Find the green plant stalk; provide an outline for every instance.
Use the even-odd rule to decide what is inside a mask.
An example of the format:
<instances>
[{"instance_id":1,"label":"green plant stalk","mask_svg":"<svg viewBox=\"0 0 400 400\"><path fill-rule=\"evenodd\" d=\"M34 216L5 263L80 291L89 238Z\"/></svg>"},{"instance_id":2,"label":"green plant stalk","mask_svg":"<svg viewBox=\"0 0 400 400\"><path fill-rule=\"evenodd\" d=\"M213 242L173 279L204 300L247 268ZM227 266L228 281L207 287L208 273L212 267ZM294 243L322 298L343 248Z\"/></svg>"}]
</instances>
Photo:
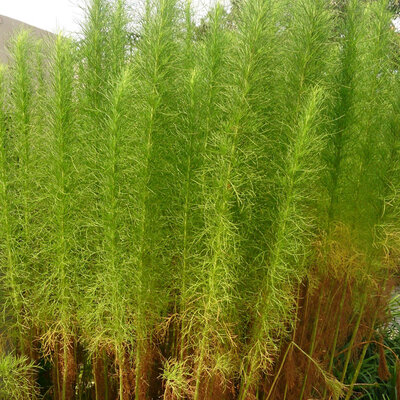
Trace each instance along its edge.
<instances>
[{"instance_id":1,"label":"green plant stalk","mask_svg":"<svg viewBox=\"0 0 400 400\"><path fill-rule=\"evenodd\" d=\"M337 346L337 342L340 330L340 325L341 317L345 299L345 297L347 289L347 284L348 276L346 273L346 277L339 306L339 307L336 313L336 319L337 321L335 330L334 337L330 354L330 357L328 369L328 373L331 373L332 371L335 355ZM327 393L327 389L325 386L324 391L322 398L325 399L326 393Z\"/></svg>"},{"instance_id":2,"label":"green plant stalk","mask_svg":"<svg viewBox=\"0 0 400 400\"><path fill-rule=\"evenodd\" d=\"M362 299L361 307L359 311L358 317L350 340L346 354L345 362L343 368L341 377L340 382L343 383L346 375L348 366L350 361L352 351L356 337L358 333L359 328L367 300L367 295L366 291L364 291Z\"/></svg>"},{"instance_id":3,"label":"green plant stalk","mask_svg":"<svg viewBox=\"0 0 400 400\"><path fill-rule=\"evenodd\" d=\"M193 60L190 61L191 74L189 94L190 99L189 114L191 117L189 123L189 130L199 130L202 136L198 145L198 152L201 156L205 154L209 138L216 126L215 116L213 112L221 91L220 84L221 78L224 72L222 69L224 52L226 51L226 45L221 26L222 22L222 7L217 5L211 16L210 26L210 32L205 38L204 51L199 54L201 61L200 65L197 70L193 65ZM194 85L203 75L205 78L202 88L205 95L204 111L202 107L199 112L204 113L205 122L203 126L196 126L194 119L195 107L199 107L194 91ZM191 334L185 330L191 325L190 321L183 320L181 327L181 348L180 361L184 361L185 337ZM186 41L193 35L191 18L188 2L186 10L186 20L187 30ZM186 283L187 275L186 273L185 280L182 284L182 291L181 302L186 303L190 300L185 293L185 289L191 282ZM191 55L193 57L194 53L193 44L191 43L186 43L186 50L187 56ZM201 173L201 185L202 199L205 195L205 174ZM197 367L197 372L200 374L196 380L198 385L200 380L201 368ZM192 136L190 142L190 147L192 147L194 138ZM200 343L205 344L203 336ZM185 305L183 305L181 311L184 311ZM190 42L194 39L190 38Z\"/></svg>"},{"instance_id":4,"label":"green plant stalk","mask_svg":"<svg viewBox=\"0 0 400 400\"><path fill-rule=\"evenodd\" d=\"M274 390L276 384L281 373L285 362L289 352L294 343L292 340L287 347L286 351L285 352L280 366L275 376L270 389L267 396L265 400L269 400ZM285 391L285 396L286 398L287 388L288 388L286 384Z\"/></svg>"},{"instance_id":5,"label":"green plant stalk","mask_svg":"<svg viewBox=\"0 0 400 400\"><path fill-rule=\"evenodd\" d=\"M295 342L296 342L296 338L297 328L299 320L299 309L300 293L300 289L301 285L299 283L297 293L296 299L297 298L295 315L296 315L295 325L294 326L293 337L292 341ZM288 389L288 384L289 383L285 382L284 396L284 400L285 400L287 395Z\"/></svg>"},{"instance_id":6,"label":"green plant stalk","mask_svg":"<svg viewBox=\"0 0 400 400\"><path fill-rule=\"evenodd\" d=\"M119 274L124 268L120 261L121 247L118 238L118 232L120 228L121 219L118 213L118 209L120 201L119 194L121 192L119 183L120 181L119 171L123 169L121 157L122 143L125 125L127 124L126 115L126 98L130 85L130 73L129 69L125 69L121 74L115 77L116 80L110 94L110 101L109 110L110 114L105 126L107 134L106 146L108 156L105 162L105 166L103 175L104 179L103 183L105 188L103 207L104 205L104 244L106 257L107 261L106 266L106 273L110 280L110 288L106 288L106 292L105 297L110 296L111 300L110 307L114 317L118 323L112 322L110 327L115 345L115 350L119 357L119 362L124 362L124 338L121 333L127 320L124 316L125 307L121 278ZM120 371L124 369L124 364L120 364ZM107 367L104 363L104 374ZM103 349L103 358L105 358L105 354ZM119 396L123 396L122 392Z\"/></svg>"},{"instance_id":7,"label":"green plant stalk","mask_svg":"<svg viewBox=\"0 0 400 400\"><path fill-rule=\"evenodd\" d=\"M127 27L126 1L91 0L82 29L84 34L79 50L80 84L77 93L79 97L79 109L83 123L82 136L81 168L84 172L81 185L85 185L83 194L89 206L90 234L80 240L87 245L82 249L83 257L93 259L93 267L89 270L93 286L89 292L99 294L98 298L93 297L84 307L95 310L93 317L86 315L93 310L86 310L81 317L85 335L88 339L90 348L99 360L103 360L103 371L98 371L100 382L104 376L105 393L99 393L96 385L96 397L104 396L109 397L107 356L104 349L111 342L115 350L117 360L119 350L131 337L131 327L126 313L132 311L127 306L130 301L130 295L124 291L130 288L126 285L127 269L132 266L127 261L126 249L121 243L120 237L125 237L127 227L132 221L125 201L129 190L126 174L129 167L127 159L133 154L126 150L128 137L127 130L131 127L128 115L132 101L130 67L127 62L129 41Z\"/></svg>"},{"instance_id":8,"label":"green plant stalk","mask_svg":"<svg viewBox=\"0 0 400 400\"><path fill-rule=\"evenodd\" d=\"M291 286L303 278L304 266L299 260L299 253L308 252L309 239L307 234L314 224L312 220L305 222L309 217L305 208L314 189L306 193L303 188L312 182L317 183L319 178L314 165L307 166L307 161L312 158L321 161L318 157L325 145L323 137L314 133L314 118L320 119L322 97L321 93L323 89L313 89L317 82L322 85L324 81L318 78L327 71L326 63L330 53L329 40L331 21L331 13L327 10L325 1L305 1L295 3L288 26L284 52L285 68L277 73L282 81L281 91L290 92L285 98L281 117L289 128L286 134L287 141L279 162L283 164L276 178L275 188L279 197L274 223L276 227L270 247L270 254L256 307L260 322L254 325L249 348L256 349L250 357L259 359L249 362L250 366L260 365L263 355L257 353L261 348L265 348L265 342L270 340L270 346L274 348L274 339L271 332L278 338L285 329L285 324L292 320L290 293ZM250 385L249 378L254 379L258 372L245 367L245 387L241 392L240 400L245 400ZM276 320L281 320L273 326L267 322L272 319L268 313L272 313ZM286 128L280 126L279 133Z\"/></svg>"},{"instance_id":9,"label":"green plant stalk","mask_svg":"<svg viewBox=\"0 0 400 400\"><path fill-rule=\"evenodd\" d=\"M187 0L185 4L185 25L186 29L185 36L185 54L184 61L187 75L185 84L189 86L188 91L187 118L187 132L190 136L188 153L186 163L186 171L184 181L183 194L184 192L182 247L183 247L181 281L179 305L179 312L182 316L186 311L187 305L186 292L187 288L189 247L189 238L190 230L189 225L191 216L190 207L193 203L192 195L193 175L193 168L194 132L197 130L195 118L196 114L195 105L197 105L195 95L195 86L197 78L197 73L194 66L193 25L192 17L191 0ZM182 318L179 335L174 328L174 338L173 343L175 343L175 337L180 337L180 344L176 346L179 351L179 359L182 363L184 357L186 333L186 320Z\"/></svg>"},{"instance_id":10,"label":"green plant stalk","mask_svg":"<svg viewBox=\"0 0 400 400\"><path fill-rule=\"evenodd\" d=\"M339 200L338 193L338 186L340 175L341 165L343 154L345 131L351 119L351 104L354 93L354 69L356 68L357 42L359 38L360 25L363 24L358 20L359 8L358 0L350 0L346 6L344 21L343 25L346 32L343 36L343 40L341 56L341 73L339 79L339 96L335 118L337 133L333 135L334 155L332 162L332 187L329 200L328 215L329 221L331 224L337 212L336 208Z\"/></svg>"},{"instance_id":11,"label":"green plant stalk","mask_svg":"<svg viewBox=\"0 0 400 400\"><path fill-rule=\"evenodd\" d=\"M118 358L117 363L118 361L119 369L119 396L118 394L119 400L124 400L124 385L123 387L124 379L123 375L124 365L124 357L125 357L124 353L124 349L119 347L117 350Z\"/></svg>"},{"instance_id":12,"label":"green plant stalk","mask_svg":"<svg viewBox=\"0 0 400 400\"><path fill-rule=\"evenodd\" d=\"M91 292L100 293L102 302L92 299L93 305L86 301L82 302L86 309L78 308L82 315L80 321L92 351L96 352L102 348L104 339L120 340L119 334L117 338L103 337L103 332L116 332L112 321L120 319L119 313L110 319L104 318L104 308L113 316L118 308L120 296L115 294L119 286L118 279L121 273L111 278L116 266L115 251L112 235L116 232L112 229L116 223L110 215L114 206L112 202L112 161L110 157L112 150L109 146L114 133L112 124L116 115L111 114L119 111L112 108L120 70L126 59L125 54L120 54L128 39L123 37L124 23L124 2L119 0L114 1L102 0L90 0L85 13L85 19L82 27L83 37L78 50L79 85L76 90L79 102L77 111L80 118L80 139L82 146L77 152L81 158L77 161L81 176L77 176L78 188L82 187L80 201L87 204L82 207L88 215L79 215L91 222L78 222L86 231L78 240L77 246L82 257L81 262L89 266L89 279L93 281ZM94 315L95 319L88 316L88 308L95 311ZM109 290L104 290L107 281L111 282ZM105 174L101 173L104 167L104 159L106 159Z\"/></svg>"},{"instance_id":13,"label":"green plant stalk","mask_svg":"<svg viewBox=\"0 0 400 400\"><path fill-rule=\"evenodd\" d=\"M105 386L105 390L104 397L105 395L105 400L109 400L109 392L108 373L108 358L105 350L102 351L103 363L103 370Z\"/></svg>"},{"instance_id":14,"label":"green plant stalk","mask_svg":"<svg viewBox=\"0 0 400 400\"><path fill-rule=\"evenodd\" d=\"M284 391L284 396L283 400L286 400L288 391L288 386L286 383Z\"/></svg>"},{"instance_id":15,"label":"green plant stalk","mask_svg":"<svg viewBox=\"0 0 400 400\"><path fill-rule=\"evenodd\" d=\"M329 222L331 222L337 219L339 199L338 194L340 189L339 185L343 167L342 163L343 153L346 149L344 140L352 121L352 103L354 100L356 82L355 79L355 71L360 68L358 64L358 44L362 35L361 29L365 26L365 23L361 22L360 3L356 0L348 3L345 10L345 16L343 26L346 32L343 36L343 45L341 55L341 69L339 91L339 99L336 112L337 112L336 122L337 132L333 138L334 142L334 157L332 165L332 188L328 213ZM346 273L346 278L342 295L337 313L337 322L329 361L328 372L332 371L340 327L341 317L348 283L348 276ZM359 323L361 317L361 313L356 323L356 327L352 341L354 342ZM327 394L327 387L325 387L322 398L325 398ZM351 347L348 356L349 359L351 352ZM348 362L346 361L346 370ZM358 208L358 201L356 205Z\"/></svg>"},{"instance_id":16,"label":"green plant stalk","mask_svg":"<svg viewBox=\"0 0 400 400\"><path fill-rule=\"evenodd\" d=\"M68 345L66 342L66 338L64 335L63 346L63 362L62 381L62 400L66 400L66 388L68 369L68 362L67 364L68 358Z\"/></svg>"},{"instance_id":17,"label":"green plant stalk","mask_svg":"<svg viewBox=\"0 0 400 400\"><path fill-rule=\"evenodd\" d=\"M380 198L384 195L386 178L385 176L389 168L392 132L388 123L388 101L392 89L390 83L391 58L390 53L391 32L388 28L391 16L387 9L387 2L383 0L367 4L362 10L358 25L362 30L358 39L356 56L357 69L354 73L356 78L350 104L351 116L346 130L349 134L345 141L346 146L341 171L342 196L338 205L339 218L355 233L354 243L360 245L362 253L369 256L372 251L374 238L374 228L380 220L381 214ZM369 108L373 108L381 111L363 117L360 111ZM381 74L380 79L376 79L377 74ZM365 57L366 52L371 55ZM363 208L358 206L364 204Z\"/></svg>"},{"instance_id":18,"label":"green plant stalk","mask_svg":"<svg viewBox=\"0 0 400 400\"><path fill-rule=\"evenodd\" d=\"M140 263L139 268L138 281L142 283L143 275L143 271L146 266L145 265L144 257L146 236L145 235L147 218L149 193L147 188L144 188L140 201L143 211L140 223L140 242L139 253L140 257L139 261ZM145 182L149 181L149 171L150 167L149 163L151 154L152 142L153 127L156 110L155 104L153 103L150 112L148 124L146 131L146 136L145 165L144 170ZM141 355L142 357L141 351L142 343L137 341L135 352L135 399L140 400L140 393ZM139 322L141 320L144 312L140 304L140 300L142 293L142 286L140 286L138 294L138 301L137 318ZM137 327L138 331L137 336L141 333L143 334L142 327ZM156 96L156 88L153 87L153 91L152 96Z\"/></svg>"},{"instance_id":19,"label":"green plant stalk","mask_svg":"<svg viewBox=\"0 0 400 400\"><path fill-rule=\"evenodd\" d=\"M373 331L374 333L374 328L377 317L377 310L374 315L373 321L370 332L368 337L367 342L363 347L363 349L357 364L357 366L355 371L351 382L346 395L345 400L350 400L351 397L353 393L354 387L358 378L359 374L361 370L364 359L372 337Z\"/></svg>"},{"instance_id":20,"label":"green plant stalk","mask_svg":"<svg viewBox=\"0 0 400 400\"><path fill-rule=\"evenodd\" d=\"M322 296L320 296L319 299L317 311L314 322L309 353L310 357L313 357L314 350L316 343L316 335L318 327L320 311L321 309L322 300ZM301 391L300 396L300 400L302 400L303 399L306 387L310 365L311 362L309 358L307 365L305 374Z\"/></svg>"},{"instance_id":21,"label":"green plant stalk","mask_svg":"<svg viewBox=\"0 0 400 400\"><path fill-rule=\"evenodd\" d=\"M205 152L214 121L213 107L220 91L218 87L222 72L221 68L225 44L223 34L221 30L222 9L218 4L211 16L211 30L205 39L204 54L201 53L204 59L198 68L194 68L192 59L190 63L191 73L189 84L188 119L188 129L191 136L189 144L189 154L197 157L202 156ZM200 352L196 362L195 375L195 393L193 397L198 398L200 394L203 370L206 353L208 334L212 328L208 324L208 310L212 304L210 296L207 301L203 316L204 320L201 339L199 343ZM199 107L198 100L195 90L195 86L203 74L205 78L203 89L206 100L204 106L199 111L204 113L205 122L204 126L196 126L196 107ZM185 197L185 216L189 216L186 211L189 207L189 203L199 199L191 199L189 183L195 178L192 166L192 156L188 159L185 194L189 195ZM186 332L186 327L190 327L191 323L184 317L181 327L181 346L180 361L184 360L185 338L191 332ZM187 272L182 285L182 298L183 304L180 311L185 311L187 300L186 289L192 282L186 285ZM186 38L188 42L188 36L192 35L192 24L189 13L190 9L186 8L187 34ZM205 175L203 172L201 180L202 197L206 196L204 189L206 186ZM186 54L193 56L193 44L186 43ZM213 274L211 271L205 285L211 284ZM197 139L193 134L197 129L201 136ZM186 229L184 237L188 238ZM203 166L196 164L197 169Z\"/></svg>"},{"instance_id":22,"label":"green plant stalk","mask_svg":"<svg viewBox=\"0 0 400 400\"><path fill-rule=\"evenodd\" d=\"M49 163L53 168L53 177L54 185L51 189L51 193L54 197L53 204L55 218L53 222L56 247L56 251L54 263L56 268L55 285L59 293L57 301L54 325L62 324L60 340L63 348L63 367L62 376L61 399L66 400L66 390L68 370L68 346L70 339L70 314L71 310L70 285L71 276L68 270L70 262L69 255L70 247L67 229L69 224L70 189L69 187L71 166L69 160L71 150L70 145L74 123L73 108L73 60L71 54L72 50L71 43L59 35L56 40L53 71L52 72L54 94L51 100L51 117L50 121L51 137L53 147L50 153L52 157Z\"/></svg>"},{"instance_id":23,"label":"green plant stalk","mask_svg":"<svg viewBox=\"0 0 400 400\"><path fill-rule=\"evenodd\" d=\"M367 52L371 55L367 58L362 58L361 54L356 59L357 66L353 67L355 75L351 102L356 110L351 121L358 129L362 129L363 135L356 135L353 146L361 153L351 160L349 171L358 175L351 178L356 183L356 189L352 188L350 198L354 201L354 192L357 196L354 205L354 210L350 220L352 227L358 231L360 238L367 239L363 251L366 255L375 247L373 234L375 225L379 225L381 217L379 213L381 208L376 202L384 196L382 184L388 179L381 176L386 172L390 141L385 123L387 110L386 99L391 97L386 72L390 70L388 48L390 40L388 25L390 24L386 1L371 3L360 12L361 19L355 24L356 28L363 27L362 35L355 48L354 54ZM357 113L357 106L363 109L381 107L382 110L366 118L361 119ZM354 341L352 337L351 347L349 347L342 379L344 379L351 350ZM345 209L348 197L344 196L342 208ZM360 63L372 62L367 66L360 68ZM356 0L351 3L353 9L358 5ZM376 80L376 75L380 73L384 71L380 79ZM370 27L370 32L365 32L364 27ZM364 292L363 309L367 296ZM365 204L363 208L358 207L360 203ZM359 321L357 319L356 324L358 330ZM357 160L358 165L354 163L353 159ZM377 160L376 164L370 160ZM376 93L382 94L380 98ZM370 25L372 20L375 25ZM367 50L363 46L367 44ZM368 92L364 88L368 86ZM358 73L360 71L367 74ZM377 137L380 141L375 141Z\"/></svg>"}]
</instances>

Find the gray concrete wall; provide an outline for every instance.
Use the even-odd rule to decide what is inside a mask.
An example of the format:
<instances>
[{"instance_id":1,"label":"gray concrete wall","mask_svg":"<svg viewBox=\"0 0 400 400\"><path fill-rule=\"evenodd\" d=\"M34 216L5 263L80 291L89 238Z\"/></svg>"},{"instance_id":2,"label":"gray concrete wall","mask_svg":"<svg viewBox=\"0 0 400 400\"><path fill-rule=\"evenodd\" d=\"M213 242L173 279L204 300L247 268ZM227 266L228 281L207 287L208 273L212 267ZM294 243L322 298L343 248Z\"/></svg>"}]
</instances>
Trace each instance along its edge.
<instances>
[{"instance_id":1,"label":"gray concrete wall","mask_svg":"<svg viewBox=\"0 0 400 400\"><path fill-rule=\"evenodd\" d=\"M7 48L8 43L10 39L14 34L23 29L26 29L32 32L32 34L38 37L43 39L51 37L53 35L49 32L32 26L11 18L4 16L0 16L0 63L8 63L9 59Z\"/></svg>"}]
</instances>

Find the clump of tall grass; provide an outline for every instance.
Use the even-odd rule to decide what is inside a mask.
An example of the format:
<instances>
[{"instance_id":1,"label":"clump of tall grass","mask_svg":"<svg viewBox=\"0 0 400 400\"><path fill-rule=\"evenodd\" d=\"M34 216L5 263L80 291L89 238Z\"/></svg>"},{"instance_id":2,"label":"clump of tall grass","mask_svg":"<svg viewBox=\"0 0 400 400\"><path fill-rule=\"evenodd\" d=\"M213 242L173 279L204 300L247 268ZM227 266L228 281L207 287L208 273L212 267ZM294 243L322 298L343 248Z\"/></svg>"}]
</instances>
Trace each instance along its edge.
<instances>
[{"instance_id":1,"label":"clump of tall grass","mask_svg":"<svg viewBox=\"0 0 400 400\"><path fill-rule=\"evenodd\" d=\"M399 255L398 192L398 76L389 8L384 0L369 2L351 0L339 10L326 0L243 0L229 12L217 3L197 27L191 1L145 0L140 19L132 21L125 0L90 0L80 38L74 40L58 35L50 45L36 42L24 31L11 43L12 65L0 69L0 285L6 318L20 355L51 360L54 397L65 400L93 391L96 399L117 397L121 400L163 397L167 399L278 398L303 400L315 390L340 396L351 358L357 356L360 367L368 349L353 351L363 339L369 341L386 297L378 285L388 286ZM330 374L341 359L344 367L338 383ZM348 399L358 379L356 373L349 384ZM348 346L337 361L336 353L347 340ZM31 364L10 358L17 368ZM289 377L291 365L298 375Z\"/></svg>"}]
</instances>

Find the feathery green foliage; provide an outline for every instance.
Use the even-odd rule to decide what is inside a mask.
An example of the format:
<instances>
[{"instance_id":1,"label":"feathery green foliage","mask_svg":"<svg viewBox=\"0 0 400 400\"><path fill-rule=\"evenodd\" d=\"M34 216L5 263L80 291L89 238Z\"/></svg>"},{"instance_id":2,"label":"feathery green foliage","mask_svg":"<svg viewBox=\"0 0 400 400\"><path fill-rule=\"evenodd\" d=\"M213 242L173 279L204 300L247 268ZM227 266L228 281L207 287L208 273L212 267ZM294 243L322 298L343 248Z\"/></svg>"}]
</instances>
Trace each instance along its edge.
<instances>
[{"instance_id":1,"label":"feathery green foliage","mask_svg":"<svg viewBox=\"0 0 400 400\"><path fill-rule=\"evenodd\" d=\"M350 0L340 7L326 0L246 0L235 2L230 12L217 2L198 25L191 1L146 0L139 19L132 19L126 0L90 0L77 41L59 35L50 43L36 42L26 31L16 35L11 44L12 65L0 69L0 298L4 300L2 324L9 332L7 340L24 359L6 355L0 361L0 384L7 381L7 396L35 398L33 360L51 369L51 395L57 399L88 398L151 399L300 399L340 394L354 357L361 367L368 348L354 350L372 337L399 256L399 82L395 35L391 27L392 14L387 0L370 1ZM352 388L362 372L357 369L351 380ZM340 383L330 374L341 369Z\"/></svg>"},{"instance_id":2,"label":"feathery green foliage","mask_svg":"<svg viewBox=\"0 0 400 400\"><path fill-rule=\"evenodd\" d=\"M142 33L137 45L137 53L133 63L133 73L136 78L133 83L134 103L136 111L134 128L137 132L135 150L135 185L132 234L132 256L134 264L134 319L136 340L135 357L136 374L135 393L138 399L144 378L144 363L157 327L161 322L161 317L165 317L167 306L170 301L168 291L168 274L170 270L171 252L168 247L169 229L173 227L173 221L169 221L169 211L174 182L173 145L175 136L171 116L176 112L173 99L177 70L177 60L176 53L178 49L176 38L177 9L175 0L161 0L155 2L147 0L142 24Z\"/></svg>"},{"instance_id":3,"label":"feathery green foliage","mask_svg":"<svg viewBox=\"0 0 400 400\"><path fill-rule=\"evenodd\" d=\"M281 76L279 90L286 90L288 95L282 98L283 102L277 104L279 112L276 121L274 151L270 158L276 170L270 184L265 185L273 201L271 220L271 233L267 236L270 241L267 247L266 264L255 304L255 315L259 315L253 323L247 347L248 353L242 366L243 380L240 398L244 399L260 371L270 369L277 340L281 339L292 319L294 291L297 283L304 277L313 234L315 234L315 204L313 213L312 202L317 200L322 162L320 155L325 145L323 95L324 77L329 73L327 69L330 55L329 42L331 16L324 1L301 1L293 5L291 18L288 22L286 39L283 46L285 67Z\"/></svg>"},{"instance_id":4,"label":"feathery green foliage","mask_svg":"<svg viewBox=\"0 0 400 400\"><path fill-rule=\"evenodd\" d=\"M37 160L32 154L37 142L34 132L33 117L34 113L33 102L34 89L31 64L32 56L30 49L33 44L27 32L20 32L15 38L11 46L12 63L10 69L11 76L9 86L10 96L7 101L10 118L4 134L4 153L5 182L7 183L6 196L8 204L4 211L7 215L6 228L8 232L7 256L10 276L13 288L13 307L16 307L15 316L19 331L24 330L25 321L32 316L31 311L36 307L32 302L32 284L35 277L36 262L38 249L37 244L38 238L34 229L38 227L38 221L35 215L35 189L38 189L34 173L34 166ZM26 350L21 334L20 337L19 349L23 354Z\"/></svg>"},{"instance_id":5,"label":"feathery green foliage","mask_svg":"<svg viewBox=\"0 0 400 400\"><path fill-rule=\"evenodd\" d=\"M39 394L38 389L32 381L31 374L35 368L33 363L28 363L27 359L23 357L16 357L12 355L1 355L0 360L0 399L11 399L16 400L37 399Z\"/></svg>"}]
</instances>

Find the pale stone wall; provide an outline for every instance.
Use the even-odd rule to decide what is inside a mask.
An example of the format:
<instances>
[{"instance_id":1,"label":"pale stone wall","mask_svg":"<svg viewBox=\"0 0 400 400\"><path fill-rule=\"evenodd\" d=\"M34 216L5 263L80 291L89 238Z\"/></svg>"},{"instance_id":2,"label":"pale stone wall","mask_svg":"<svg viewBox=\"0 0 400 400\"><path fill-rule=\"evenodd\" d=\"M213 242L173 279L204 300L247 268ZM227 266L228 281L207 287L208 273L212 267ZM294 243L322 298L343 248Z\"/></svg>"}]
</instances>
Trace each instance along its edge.
<instances>
[{"instance_id":1,"label":"pale stone wall","mask_svg":"<svg viewBox=\"0 0 400 400\"><path fill-rule=\"evenodd\" d=\"M0 63L7 63L9 59L7 48L7 45L11 37L16 33L22 29L26 29L32 32L32 34L41 38L48 38L52 36L51 33L32 26L11 18L4 16L0 16Z\"/></svg>"}]
</instances>

